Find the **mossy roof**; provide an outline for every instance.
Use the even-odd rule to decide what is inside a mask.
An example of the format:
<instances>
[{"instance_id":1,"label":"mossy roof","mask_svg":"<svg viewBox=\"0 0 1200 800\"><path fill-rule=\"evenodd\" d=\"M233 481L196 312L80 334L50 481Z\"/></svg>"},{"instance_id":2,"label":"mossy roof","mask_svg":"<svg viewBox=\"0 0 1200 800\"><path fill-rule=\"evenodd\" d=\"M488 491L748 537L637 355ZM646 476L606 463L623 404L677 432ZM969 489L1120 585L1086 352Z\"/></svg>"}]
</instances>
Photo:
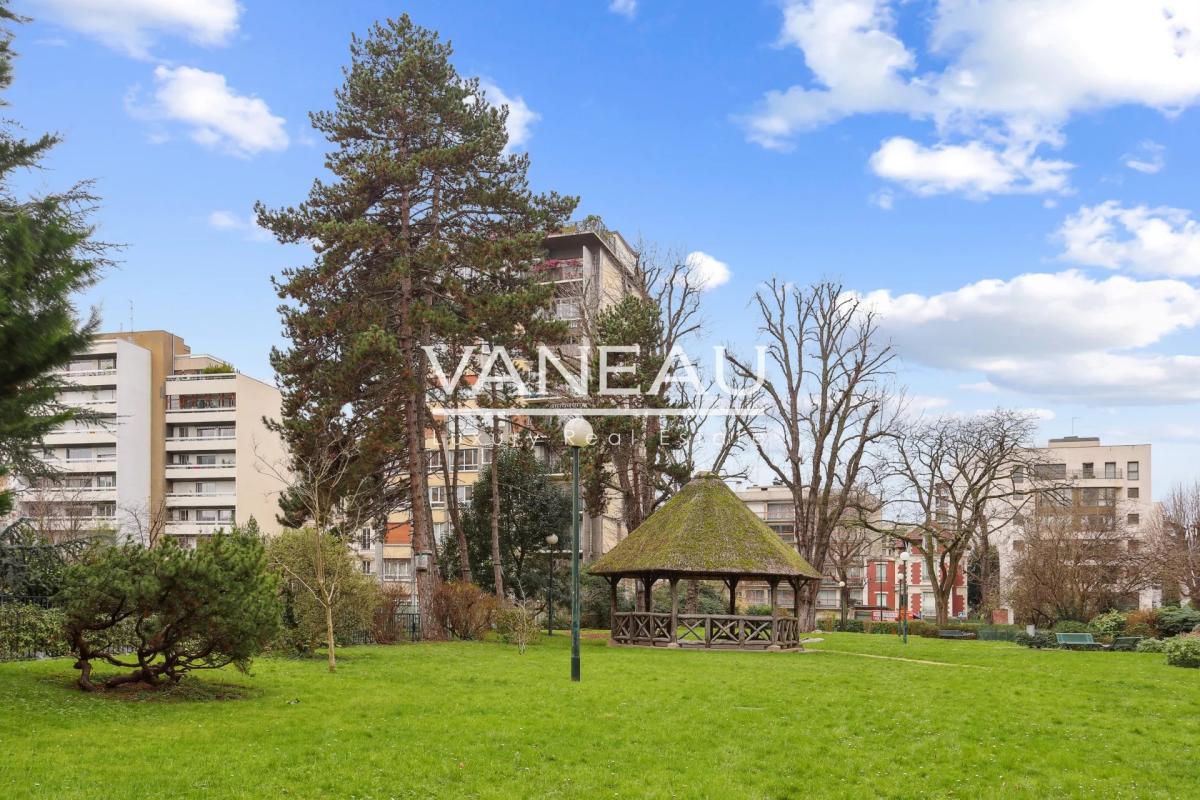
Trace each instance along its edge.
<instances>
[{"instance_id":1,"label":"mossy roof","mask_svg":"<svg viewBox=\"0 0 1200 800\"><path fill-rule=\"evenodd\" d=\"M702 474L691 481L625 538L590 566L591 574L614 576L655 574L698 577L821 578L820 574L793 548L787 546L773 530L741 501L723 481L712 475Z\"/></svg>"}]
</instances>

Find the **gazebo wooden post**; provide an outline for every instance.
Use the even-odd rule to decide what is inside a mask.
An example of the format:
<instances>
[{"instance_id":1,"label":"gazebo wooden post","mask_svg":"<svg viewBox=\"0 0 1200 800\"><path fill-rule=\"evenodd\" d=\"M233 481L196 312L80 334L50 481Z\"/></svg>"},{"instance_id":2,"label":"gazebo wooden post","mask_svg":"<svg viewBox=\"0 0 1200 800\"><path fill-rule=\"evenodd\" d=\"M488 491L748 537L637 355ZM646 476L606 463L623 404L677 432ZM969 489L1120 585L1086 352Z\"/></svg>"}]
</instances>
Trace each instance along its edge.
<instances>
[{"instance_id":1,"label":"gazebo wooden post","mask_svg":"<svg viewBox=\"0 0 1200 800\"><path fill-rule=\"evenodd\" d=\"M738 578L731 578L726 581L729 591L729 615L736 615L736 589L738 582Z\"/></svg>"},{"instance_id":2,"label":"gazebo wooden post","mask_svg":"<svg viewBox=\"0 0 1200 800\"><path fill-rule=\"evenodd\" d=\"M653 576L648 576L643 578L644 594L644 606L643 610L646 612L652 612L652 590L655 579Z\"/></svg>"},{"instance_id":3,"label":"gazebo wooden post","mask_svg":"<svg viewBox=\"0 0 1200 800\"><path fill-rule=\"evenodd\" d=\"M617 629L617 590L620 579L619 575L609 578L610 590L610 625L611 633L615 636Z\"/></svg>"},{"instance_id":4,"label":"gazebo wooden post","mask_svg":"<svg viewBox=\"0 0 1200 800\"><path fill-rule=\"evenodd\" d=\"M790 581L793 587L793 615L797 621L797 630L799 630L800 591L801 582L801 578L795 578Z\"/></svg>"},{"instance_id":5,"label":"gazebo wooden post","mask_svg":"<svg viewBox=\"0 0 1200 800\"><path fill-rule=\"evenodd\" d=\"M679 579L672 576L669 580L671 599L671 632L670 637L672 646L678 644L677 628L678 626L678 583Z\"/></svg>"},{"instance_id":6,"label":"gazebo wooden post","mask_svg":"<svg viewBox=\"0 0 1200 800\"><path fill-rule=\"evenodd\" d=\"M777 600L778 578L773 578L769 580L769 593L772 623L771 624L771 645L774 646L778 644Z\"/></svg>"}]
</instances>

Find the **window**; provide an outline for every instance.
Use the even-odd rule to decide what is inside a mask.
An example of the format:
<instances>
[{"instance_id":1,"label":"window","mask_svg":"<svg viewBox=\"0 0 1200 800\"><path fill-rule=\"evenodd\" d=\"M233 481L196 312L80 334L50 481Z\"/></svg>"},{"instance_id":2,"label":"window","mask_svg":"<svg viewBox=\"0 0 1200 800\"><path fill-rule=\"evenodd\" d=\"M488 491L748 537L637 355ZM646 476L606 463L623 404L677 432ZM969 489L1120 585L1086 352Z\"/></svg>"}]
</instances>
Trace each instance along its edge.
<instances>
[{"instance_id":1,"label":"window","mask_svg":"<svg viewBox=\"0 0 1200 800\"><path fill-rule=\"evenodd\" d=\"M446 488L443 486L432 486L430 489L430 502L432 507L441 508L445 507L447 502L446 497Z\"/></svg>"},{"instance_id":2,"label":"window","mask_svg":"<svg viewBox=\"0 0 1200 800\"><path fill-rule=\"evenodd\" d=\"M1127 552L1139 552L1141 548L1141 544L1140 540L1136 539L1128 539L1127 542Z\"/></svg>"},{"instance_id":3,"label":"window","mask_svg":"<svg viewBox=\"0 0 1200 800\"><path fill-rule=\"evenodd\" d=\"M762 589L751 589L746 591L746 600L748 604L755 605L761 605L766 604L768 600L766 590Z\"/></svg>"},{"instance_id":4,"label":"window","mask_svg":"<svg viewBox=\"0 0 1200 800\"><path fill-rule=\"evenodd\" d=\"M1024 552L1024 541L1019 539L1014 539L1011 544L1013 553L1020 553Z\"/></svg>"},{"instance_id":5,"label":"window","mask_svg":"<svg viewBox=\"0 0 1200 800\"><path fill-rule=\"evenodd\" d=\"M1140 522L1140 514L1136 513L1128 513L1126 519L1127 525L1134 526L1138 525Z\"/></svg>"},{"instance_id":6,"label":"window","mask_svg":"<svg viewBox=\"0 0 1200 800\"><path fill-rule=\"evenodd\" d=\"M1104 477L1107 479L1116 479L1116 462L1106 462L1104 466Z\"/></svg>"},{"instance_id":7,"label":"window","mask_svg":"<svg viewBox=\"0 0 1200 800\"><path fill-rule=\"evenodd\" d=\"M409 559L386 558L383 560L384 574L383 576L385 581L397 581L409 577L411 570L411 563Z\"/></svg>"},{"instance_id":8,"label":"window","mask_svg":"<svg viewBox=\"0 0 1200 800\"><path fill-rule=\"evenodd\" d=\"M828 590L820 590L818 593L817 603L818 607L827 608L839 607L840 605L838 598L838 590L834 589Z\"/></svg>"},{"instance_id":9,"label":"window","mask_svg":"<svg viewBox=\"0 0 1200 800\"><path fill-rule=\"evenodd\" d=\"M1140 464L1136 461L1131 461L1127 463L1127 480L1139 480L1140 470Z\"/></svg>"},{"instance_id":10,"label":"window","mask_svg":"<svg viewBox=\"0 0 1200 800\"><path fill-rule=\"evenodd\" d=\"M793 519L795 514L793 502L768 502L766 505L766 518L769 520L786 520Z\"/></svg>"},{"instance_id":11,"label":"window","mask_svg":"<svg viewBox=\"0 0 1200 800\"><path fill-rule=\"evenodd\" d=\"M441 450L433 450L426 453L427 464L430 469L439 470L443 464L443 455Z\"/></svg>"},{"instance_id":12,"label":"window","mask_svg":"<svg viewBox=\"0 0 1200 800\"><path fill-rule=\"evenodd\" d=\"M875 567L875 578L876 582L885 582L887 579L887 562L876 562Z\"/></svg>"},{"instance_id":13,"label":"window","mask_svg":"<svg viewBox=\"0 0 1200 800\"><path fill-rule=\"evenodd\" d=\"M1035 467L1034 474L1041 479L1062 480L1066 478L1066 463L1058 463L1056 464L1040 464Z\"/></svg>"},{"instance_id":14,"label":"window","mask_svg":"<svg viewBox=\"0 0 1200 800\"><path fill-rule=\"evenodd\" d=\"M480 454L478 449L461 449L456 451L456 466L458 470L465 471L478 471L480 462Z\"/></svg>"},{"instance_id":15,"label":"window","mask_svg":"<svg viewBox=\"0 0 1200 800\"><path fill-rule=\"evenodd\" d=\"M1127 489L1127 499L1139 499L1140 495L1140 489L1137 487L1131 487Z\"/></svg>"},{"instance_id":16,"label":"window","mask_svg":"<svg viewBox=\"0 0 1200 800\"><path fill-rule=\"evenodd\" d=\"M1095 478L1094 463L1090 462L1086 462L1082 464L1082 477L1085 478Z\"/></svg>"},{"instance_id":17,"label":"window","mask_svg":"<svg viewBox=\"0 0 1200 800\"><path fill-rule=\"evenodd\" d=\"M373 572L373 562L370 560L364 560L360 562L360 567L363 574L367 575L371 575Z\"/></svg>"},{"instance_id":18,"label":"window","mask_svg":"<svg viewBox=\"0 0 1200 800\"><path fill-rule=\"evenodd\" d=\"M96 486L102 488L115 488L115 475L111 474L98 474L96 481Z\"/></svg>"},{"instance_id":19,"label":"window","mask_svg":"<svg viewBox=\"0 0 1200 800\"><path fill-rule=\"evenodd\" d=\"M875 605L886 608L889 604L888 603L888 596L886 592L877 592L875 596Z\"/></svg>"}]
</instances>

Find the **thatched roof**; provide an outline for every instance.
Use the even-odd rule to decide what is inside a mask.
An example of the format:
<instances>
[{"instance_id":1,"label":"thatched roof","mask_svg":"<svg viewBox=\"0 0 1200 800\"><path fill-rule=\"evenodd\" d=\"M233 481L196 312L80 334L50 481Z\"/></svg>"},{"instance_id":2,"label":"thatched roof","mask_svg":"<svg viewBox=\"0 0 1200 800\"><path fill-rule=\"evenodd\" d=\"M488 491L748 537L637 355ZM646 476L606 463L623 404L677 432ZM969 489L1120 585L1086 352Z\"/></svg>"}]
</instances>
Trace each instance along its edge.
<instances>
[{"instance_id":1,"label":"thatched roof","mask_svg":"<svg viewBox=\"0 0 1200 800\"><path fill-rule=\"evenodd\" d=\"M821 578L820 574L795 549L788 546L718 478L702 472L625 538L590 566L589 573L601 575L655 575L705 578L743 577L760 578Z\"/></svg>"}]
</instances>

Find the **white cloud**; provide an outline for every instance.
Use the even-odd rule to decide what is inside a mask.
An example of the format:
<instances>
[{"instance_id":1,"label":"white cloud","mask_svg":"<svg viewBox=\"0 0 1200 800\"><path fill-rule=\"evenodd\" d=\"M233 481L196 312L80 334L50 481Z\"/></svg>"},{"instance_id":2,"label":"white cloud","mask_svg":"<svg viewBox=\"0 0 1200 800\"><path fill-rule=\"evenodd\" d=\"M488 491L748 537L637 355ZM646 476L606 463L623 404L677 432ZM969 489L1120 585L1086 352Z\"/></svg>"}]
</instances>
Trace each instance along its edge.
<instances>
[{"instance_id":1,"label":"white cloud","mask_svg":"<svg viewBox=\"0 0 1200 800\"><path fill-rule=\"evenodd\" d=\"M1001 389L988 381L981 381L972 383L959 384L958 387L960 390L983 393L993 393L1001 391Z\"/></svg>"},{"instance_id":2,"label":"white cloud","mask_svg":"<svg viewBox=\"0 0 1200 800\"><path fill-rule=\"evenodd\" d=\"M755 112L743 120L749 139L769 148L788 149L798 134L853 114L898 113L934 122L939 142L923 150L937 152L953 147L970 148L986 138L1021 153L1025 169L1017 171L1027 191L1061 191L1065 181L1061 164L1033 157L1037 147L1062 145L1061 130L1072 114L1129 104L1144 105L1172 115L1200 100L1200 2L1181 0L938 0L929 18L916 20L904 30L929 31L924 50L931 58L918 60L916 47L901 40L894 15L901 12L917 14L924 6L893 0L785 0L781 43L799 48L812 77L808 83L767 92ZM938 69L921 70L926 62L940 64ZM1011 181L998 184L1010 192ZM978 184L966 181L968 192Z\"/></svg>"},{"instance_id":3,"label":"white cloud","mask_svg":"<svg viewBox=\"0 0 1200 800\"><path fill-rule=\"evenodd\" d=\"M236 0L40 0L51 19L135 57L148 57L149 48L158 36L163 34L181 36L196 44L213 46L226 44L237 30L240 8Z\"/></svg>"},{"instance_id":4,"label":"white cloud","mask_svg":"<svg viewBox=\"0 0 1200 800\"><path fill-rule=\"evenodd\" d=\"M883 210L888 211L892 210L894 206L894 193L889 189L885 188L872 194L868 199L874 205Z\"/></svg>"},{"instance_id":5,"label":"white cloud","mask_svg":"<svg viewBox=\"0 0 1200 800\"><path fill-rule=\"evenodd\" d=\"M1200 290L1176 280L1137 281L1120 275L1097 281L1075 271L1054 274L1025 274L1009 280L982 280L953 291L930 295L872 292L863 298L878 311L882 330L892 338L902 358L936 367L982 373L989 386L1055 397L1068 397L1089 403L1158 403L1200 399L1200 357L1139 352L1173 334L1200 326Z\"/></svg>"},{"instance_id":6,"label":"white cloud","mask_svg":"<svg viewBox=\"0 0 1200 800\"><path fill-rule=\"evenodd\" d=\"M508 136L506 152L522 148L531 137L533 124L541 119L541 115L529 108L521 96L511 97L493 83L480 80L480 87L488 103L494 107L507 106L508 114L505 125Z\"/></svg>"},{"instance_id":7,"label":"white cloud","mask_svg":"<svg viewBox=\"0 0 1200 800\"><path fill-rule=\"evenodd\" d=\"M1135 153L1124 155L1124 164L1129 168L1145 174L1155 174L1161 171L1165 165L1165 146L1149 140L1140 143Z\"/></svg>"},{"instance_id":8,"label":"white cloud","mask_svg":"<svg viewBox=\"0 0 1200 800\"><path fill-rule=\"evenodd\" d=\"M289 145L284 118L272 114L266 102L256 97L239 94L228 85L223 75L190 67L169 67L159 65L154 71L156 86L153 104L147 108L138 107L132 98L127 100L130 111L136 116L149 119L181 122L189 127L191 138L202 145L241 157L248 157L263 151L283 150Z\"/></svg>"},{"instance_id":9,"label":"white cloud","mask_svg":"<svg viewBox=\"0 0 1200 800\"><path fill-rule=\"evenodd\" d=\"M237 232L242 234L251 241L272 241L274 237L269 231L259 226L253 215L243 218L227 210L217 210L210 213L208 220L210 225L217 230Z\"/></svg>"},{"instance_id":10,"label":"white cloud","mask_svg":"<svg viewBox=\"0 0 1200 800\"><path fill-rule=\"evenodd\" d=\"M1061 258L1080 264L1115 269L1127 269L1148 274L1191 277L1200 275L1200 224L1184 210L1172 208L1124 207L1114 200L1096 206L1080 208L1078 212L1067 217L1057 234L1066 246Z\"/></svg>"},{"instance_id":11,"label":"white cloud","mask_svg":"<svg viewBox=\"0 0 1200 800\"><path fill-rule=\"evenodd\" d=\"M1073 166L1063 161L1049 161L1033 157L1032 148L1012 146L1002 149L996 149L980 141L971 141L964 145L942 144L927 148L906 137L894 137L885 141L871 157L870 164L874 172L881 177L900 183L920 195L960 192L977 197L993 194L1061 192L1067 190L1067 171Z\"/></svg>"},{"instance_id":12,"label":"white cloud","mask_svg":"<svg viewBox=\"0 0 1200 800\"><path fill-rule=\"evenodd\" d=\"M710 291L728 282L731 277L731 271L727 264L702 251L693 251L686 256L686 262L692 275L702 291Z\"/></svg>"},{"instance_id":13,"label":"white cloud","mask_svg":"<svg viewBox=\"0 0 1200 800\"><path fill-rule=\"evenodd\" d=\"M636 15L637 9L637 0L611 0L608 9L610 12L624 16L631 19Z\"/></svg>"}]
</instances>

